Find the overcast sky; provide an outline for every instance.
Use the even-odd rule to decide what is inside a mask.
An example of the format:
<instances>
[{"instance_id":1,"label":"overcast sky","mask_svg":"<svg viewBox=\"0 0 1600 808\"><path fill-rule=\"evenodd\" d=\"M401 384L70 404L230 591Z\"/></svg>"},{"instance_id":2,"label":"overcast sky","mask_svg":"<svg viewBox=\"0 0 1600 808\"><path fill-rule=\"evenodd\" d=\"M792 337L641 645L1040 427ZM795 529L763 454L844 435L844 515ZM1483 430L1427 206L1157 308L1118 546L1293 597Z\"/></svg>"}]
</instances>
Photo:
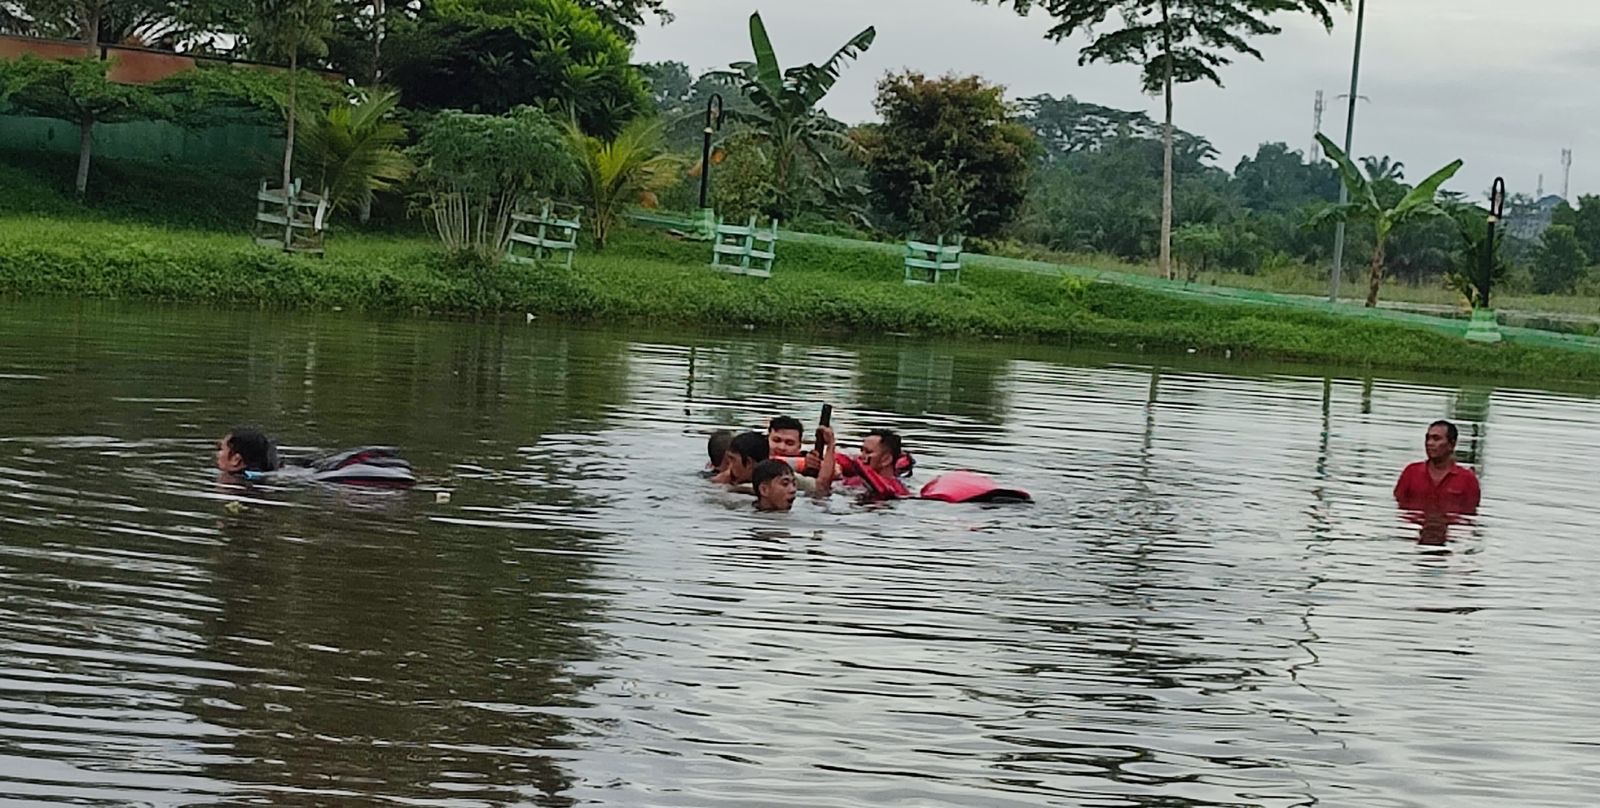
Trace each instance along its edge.
<instances>
[{"instance_id":1,"label":"overcast sky","mask_svg":"<svg viewBox=\"0 0 1600 808\"><path fill-rule=\"evenodd\" d=\"M1457 156L1467 163L1450 187L1477 196L1502 174L1513 192L1533 193L1542 172L1546 193L1562 193L1561 148L1574 149L1570 194L1600 193L1600 0L1368 0L1360 95L1354 153L1387 154L1403 162L1413 182ZM1043 39L1047 17L1018 18L1011 10L959 0L669 0L676 22L642 29L636 56L641 61L678 60L698 71L749 58L747 16L760 9L783 65L824 60L852 34L871 24L879 29L875 46L850 68L823 106L850 123L871 120L874 83L887 72L911 68L930 73L975 73L1007 87L1010 98L1046 93L1123 108L1143 108L1159 121L1158 101L1140 94L1135 67L1077 65L1078 39L1055 44ZM1334 97L1347 92L1355 24L1355 13L1338 15L1331 35L1309 18L1280 17L1283 35L1256 41L1265 62L1245 58L1222 70L1225 89L1196 84L1178 88L1174 123L1211 140L1221 153L1218 163L1229 170L1262 141L1283 141L1304 152L1312 142L1314 94L1322 88L1329 103L1322 130L1339 143L1343 134L1346 104Z\"/></svg>"}]
</instances>

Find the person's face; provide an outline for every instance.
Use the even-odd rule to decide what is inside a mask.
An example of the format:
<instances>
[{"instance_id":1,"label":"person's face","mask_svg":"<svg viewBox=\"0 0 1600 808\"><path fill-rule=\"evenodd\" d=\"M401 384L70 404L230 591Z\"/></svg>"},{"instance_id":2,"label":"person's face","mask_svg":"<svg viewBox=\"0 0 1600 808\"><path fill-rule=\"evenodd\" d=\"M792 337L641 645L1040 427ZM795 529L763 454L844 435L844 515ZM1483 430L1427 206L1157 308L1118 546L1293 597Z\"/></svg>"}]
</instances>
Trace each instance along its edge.
<instances>
[{"instance_id":1,"label":"person's face","mask_svg":"<svg viewBox=\"0 0 1600 808\"><path fill-rule=\"evenodd\" d=\"M1442 460L1454 452L1455 444L1450 441L1445 426L1433 426L1428 429L1425 440L1425 448L1427 456L1430 460Z\"/></svg>"},{"instance_id":2,"label":"person's face","mask_svg":"<svg viewBox=\"0 0 1600 808\"><path fill-rule=\"evenodd\" d=\"M790 457L799 456L801 452L802 437L800 432L796 430L768 431L769 455L773 457Z\"/></svg>"},{"instance_id":3,"label":"person's face","mask_svg":"<svg viewBox=\"0 0 1600 808\"><path fill-rule=\"evenodd\" d=\"M864 464L881 473L892 473L894 466L894 459L880 437L874 435L868 437L863 441L861 459Z\"/></svg>"},{"instance_id":4,"label":"person's face","mask_svg":"<svg viewBox=\"0 0 1600 808\"><path fill-rule=\"evenodd\" d=\"M219 440L215 457L216 467L221 471L228 473L238 473L244 469L245 463L241 455L233 450L229 444L231 435L226 435Z\"/></svg>"},{"instance_id":5,"label":"person's face","mask_svg":"<svg viewBox=\"0 0 1600 808\"><path fill-rule=\"evenodd\" d=\"M785 511L790 511L796 496L796 486L794 476L786 474L763 483L758 493L762 510Z\"/></svg>"},{"instance_id":6,"label":"person's face","mask_svg":"<svg viewBox=\"0 0 1600 808\"><path fill-rule=\"evenodd\" d=\"M737 453L730 450L725 457L730 481L734 484L750 483L755 464Z\"/></svg>"}]
</instances>

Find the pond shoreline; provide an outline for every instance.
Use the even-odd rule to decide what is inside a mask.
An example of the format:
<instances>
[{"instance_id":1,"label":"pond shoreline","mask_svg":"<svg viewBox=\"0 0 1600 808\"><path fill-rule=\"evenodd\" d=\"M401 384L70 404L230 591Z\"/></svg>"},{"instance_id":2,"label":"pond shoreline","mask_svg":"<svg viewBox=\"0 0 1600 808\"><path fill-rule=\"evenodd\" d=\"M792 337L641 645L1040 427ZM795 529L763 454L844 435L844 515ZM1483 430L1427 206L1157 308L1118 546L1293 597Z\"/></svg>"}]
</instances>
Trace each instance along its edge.
<instances>
[{"instance_id":1,"label":"pond shoreline","mask_svg":"<svg viewBox=\"0 0 1600 808\"><path fill-rule=\"evenodd\" d=\"M327 258L289 256L254 246L241 234L71 218L0 215L0 295L11 297L82 297L318 310L351 309L428 314L504 314L611 323L642 323L880 335L900 334L997 339L1081 347L1167 349L1215 356L1331 363L1350 367L1469 373L1474 376L1600 382L1600 355L1586 351L1524 344L1474 345L1441 330L1326 313L1203 299L1064 276L1044 276L974 265L964 269L962 286L905 286L897 257L885 251L853 250L815 243L781 242L773 278L764 281L711 271L707 245L640 231L627 231L603 254L584 248L570 271L561 267L484 266L445 258L432 240L414 236L339 234L330 239Z\"/></svg>"}]
</instances>

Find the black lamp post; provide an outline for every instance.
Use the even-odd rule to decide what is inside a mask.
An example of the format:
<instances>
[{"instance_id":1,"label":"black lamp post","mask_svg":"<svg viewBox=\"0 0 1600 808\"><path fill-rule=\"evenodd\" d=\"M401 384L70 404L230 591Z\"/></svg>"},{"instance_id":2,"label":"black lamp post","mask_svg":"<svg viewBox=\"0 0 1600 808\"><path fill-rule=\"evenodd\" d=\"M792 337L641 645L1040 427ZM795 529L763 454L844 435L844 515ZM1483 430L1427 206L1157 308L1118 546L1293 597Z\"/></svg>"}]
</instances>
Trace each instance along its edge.
<instances>
[{"instance_id":1,"label":"black lamp post","mask_svg":"<svg viewBox=\"0 0 1600 808\"><path fill-rule=\"evenodd\" d=\"M1481 305L1485 310L1490 308L1492 281L1495 259L1496 234L1497 224L1503 216L1506 197L1506 186L1503 178L1496 177L1492 186L1490 197L1490 207L1487 222L1487 231L1482 262L1482 279L1480 287Z\"/></svg>"},{"instance_id":2,"label":"black lamp post","mask_svg":"<svg viewBox=\"0 0 1600 808\"><path fill-rule=\"evenodd\" d=\"M711 172L711 142L713 134L721 128L723 109L723 100L720 93L713 93L708 100L703 133L703 151L701 167L702 172L699 197L699 206L702 210L708 207L709 180Z\"/></svg>"}]
</instances>

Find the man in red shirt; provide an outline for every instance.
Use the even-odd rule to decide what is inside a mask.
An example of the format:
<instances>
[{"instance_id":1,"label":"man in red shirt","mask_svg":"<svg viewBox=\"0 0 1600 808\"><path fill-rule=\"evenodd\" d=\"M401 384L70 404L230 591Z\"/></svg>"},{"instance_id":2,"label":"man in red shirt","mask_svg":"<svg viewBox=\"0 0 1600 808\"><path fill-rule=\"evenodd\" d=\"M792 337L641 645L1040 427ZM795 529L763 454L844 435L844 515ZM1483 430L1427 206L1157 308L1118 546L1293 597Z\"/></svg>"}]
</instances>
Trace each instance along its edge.
<instances>
[{"instance_id":1,"label":"man in red shirt","mask_svg":"<svg viewBox=\"0 0 1600 808\"><path fill-rule=\"evenodd\" d=\"M1455 457L1458 429L1453 423L1442 420L1429 425L1425 439L1426 461L1411 464L1402 473L1394 490L1394 495L1400 507L1409 510L1470 514L1476 514L1481 498L1480 484L1471 469L1458 464Z\"/></svg>"}]
</instances>

